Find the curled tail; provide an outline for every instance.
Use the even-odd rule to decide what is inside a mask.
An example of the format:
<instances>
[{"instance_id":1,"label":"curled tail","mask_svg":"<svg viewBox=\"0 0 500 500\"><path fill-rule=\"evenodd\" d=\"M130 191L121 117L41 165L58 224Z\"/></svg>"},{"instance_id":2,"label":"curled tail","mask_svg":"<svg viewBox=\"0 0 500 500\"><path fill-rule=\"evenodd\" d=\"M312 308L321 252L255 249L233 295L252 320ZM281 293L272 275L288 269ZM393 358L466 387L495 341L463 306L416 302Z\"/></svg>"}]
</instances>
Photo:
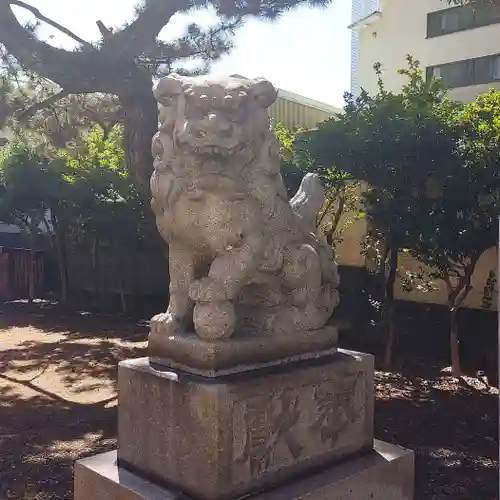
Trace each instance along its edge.
<instances>
[{"instance_id":1,"label":"curled tail","mask_svg":"<svg viewBox=\"0 0 500 500\"><path fill-rule=\"evenodd\" d=\"M316 215L323 205L325 196L325 191L318 174L312 173L308 173L303 178L297 192L289 202L293 211L301 217L309 232L316 232Z\"/></svg>"}]
</instances>

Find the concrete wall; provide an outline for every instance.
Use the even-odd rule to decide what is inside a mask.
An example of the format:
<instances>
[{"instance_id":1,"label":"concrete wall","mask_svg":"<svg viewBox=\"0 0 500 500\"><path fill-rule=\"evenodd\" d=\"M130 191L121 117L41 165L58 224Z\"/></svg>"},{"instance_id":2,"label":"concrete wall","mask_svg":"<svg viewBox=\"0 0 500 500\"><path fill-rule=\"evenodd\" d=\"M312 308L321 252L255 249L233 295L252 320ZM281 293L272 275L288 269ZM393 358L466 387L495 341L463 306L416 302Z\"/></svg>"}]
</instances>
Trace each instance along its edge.
<instances>
[{"instance_id":1,"label":"concrete wall","mask_svg":"<svg viewBox=\"0 0 500 500\"><path fill-rule=\"evenodd\" d=\"M375 17L363 27L356 28L358 32L357 51L357 88L362 87L370 93L376 93L376 77L372 66L377 62L381 62L384 73L383 78L388 90L399 90L405 79L397 74L398 69L406 66L405 59L408 53L418 59L423 67L500 53L500 24L491 25L432 38L427 38L427 13L447 8L446 0L381 0L379 7L381 14L379 18ZM471 100L478 94L493 86L500 86L499 84L454 88L449 94L454 98L461 100Z\"/></svg>"}]
</instances>

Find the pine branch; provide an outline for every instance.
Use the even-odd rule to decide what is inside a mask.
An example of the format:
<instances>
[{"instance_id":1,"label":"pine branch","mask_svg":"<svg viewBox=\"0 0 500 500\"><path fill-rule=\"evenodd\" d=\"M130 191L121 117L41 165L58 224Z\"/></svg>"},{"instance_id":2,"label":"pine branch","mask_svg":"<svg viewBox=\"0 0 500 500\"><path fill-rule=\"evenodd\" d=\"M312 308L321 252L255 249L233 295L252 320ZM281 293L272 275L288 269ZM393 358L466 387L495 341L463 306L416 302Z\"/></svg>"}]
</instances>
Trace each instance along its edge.
<instances>
[{"instance_id":1,"label":"pine branch","mask_svg":"<svg viewBox=\"0 0 500 500\"><path fill-rule=\"evenodd\" d=\"M36 18L45 23L55 28L69 37L76 41L83 46L94 49L93 45L78 36L67 28L47 17L42 14L39 9L28 4L23 1L19 0L10 0L10 5L15 5L24 9L32 13Z\"/></svg>"},{"instance_id":2,"label":"pine branch","mask_svg":"<svg viewBox=\"0 0 500 500\"><path fill-rule=\"evenodd\" d=\"M276 19L282 13L297 7L300 4L309 5L315 7L326 7L332 0L304 0L300 1L294 0L212 0L210 3L214 6L218 14L225 16L245 16L249 15L267 19Z\"/></svg>"},{"instance_id":3,"label":"pine branch","mask_svg":"<svg viewBox=\"0 0 500 500\"><path fill-rule=\"evenodd\" d=\"M459 6L465 6L463 5L473 4L481 6L496 6L500 5L500 1L498 0L443 0L450 5Z\"/></svg>"},{"instance_id":4,"label":"pine branch","mask_svg":"<svg viewBox=\"0 0 500 500\"><path fill-rule=\"evenodd\" d=\"M231 39L236 29L240 26L243 20L240 16L231 20L221 21L217 27L211 28L206 31L202 31L199 26L192 24L187 28L186 34L173 43L159 43L157 52L151 55L145 54L139 59L139 63L150 65L166 64L170 65L175 61L181 59L186 59L199 57L205 61L211 61L216 59L229 51L232 47Z\"/></svg>"}]
</instances>

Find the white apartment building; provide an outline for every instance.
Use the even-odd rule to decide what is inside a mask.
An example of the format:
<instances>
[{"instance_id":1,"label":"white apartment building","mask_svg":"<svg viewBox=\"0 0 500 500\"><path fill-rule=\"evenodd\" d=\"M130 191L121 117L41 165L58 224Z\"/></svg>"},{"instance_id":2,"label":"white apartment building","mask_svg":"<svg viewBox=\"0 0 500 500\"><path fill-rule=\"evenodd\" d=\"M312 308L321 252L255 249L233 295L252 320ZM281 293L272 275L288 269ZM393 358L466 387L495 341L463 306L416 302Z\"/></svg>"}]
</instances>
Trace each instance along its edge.
<instances>
[{"instance_id":1,"label":"white apartment building","mask_svg":"<svg viewBox=\"0 0 500 500\"><path fill-rule=\"evenodd\" d=\"M500 87L500 7L483 10L472 5L451 7L446 0L352 0L352 45L351 92L357 96L361 87L371 94L377 93L377 77L373 68L374 63L381 62L385 87L389 90L398 91L406 79L398 74L397 70L406 66L406 56L410 54L419 61L427 76L432 75L440 76L450 89L450 96L458 100L468 101L492 87ZM497 269L498 255L496 247L484 253L479 261L472 279L473 288L464 305L480 309L484 285L490 271ZM350 226L337 252L340 264L363 265L365 260L359 256L359 243L366 231L365 221L361 220ZM407 294L397 285L396 294L397 299L446 304L446 292L442 286L436 291L422 293L417 290ZM399 256L399 263L404 269L418 271L420 264L405 254Z\"/></svg>"},{"instance_id":2,"label":"white apartment building","mask_svg":"<svg viewBox=\"0 0 500 500\"><path fill-rule=\"evenodd\" d=\"M356 96L361 88L375 94L377 79L372 66L377 62L381 62L384 82L388 90L398 91L405 79L396 73L398 69L406 66L405 58L409 54L418 59L427 76L432 75L440 76L449 88L451 97L460 100L467 101L492 87L500 87L500 6L484 8L471 4L463 6L450 6L446 0L353 0L352 11L352 66L351 90Z\"/></svg>"}]
</instances>

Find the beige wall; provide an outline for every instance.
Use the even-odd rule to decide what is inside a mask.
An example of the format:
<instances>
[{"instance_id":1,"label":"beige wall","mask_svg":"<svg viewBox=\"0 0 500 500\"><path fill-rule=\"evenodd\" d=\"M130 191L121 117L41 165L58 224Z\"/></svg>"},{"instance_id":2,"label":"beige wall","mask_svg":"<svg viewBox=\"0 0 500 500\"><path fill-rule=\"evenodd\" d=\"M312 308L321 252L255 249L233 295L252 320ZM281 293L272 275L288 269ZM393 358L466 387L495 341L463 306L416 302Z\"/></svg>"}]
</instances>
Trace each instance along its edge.
<instances>
[{"instance_id":1,"label":"beige wall","mask_svg":"<svg viewBox=\"0 0 500 500\"><path fill-rule=\"evenodd\" d=\"M465 306L475 308L481 308L484 289L490 270L497 271L498 253L498 248L492 248L483 254L478 263L472 279L472 285L473 287L464 304ZM396 299L409 300L430 303L446 304L447 297L446 293L446 289L440 281L435 282L439 286L439 290L424 293L416 291L410 293L404 292L398 283L396 295ZM417 271L420 265L417 261L405 254L401 254L398 263L400 269L414 270ZM497 309L497 300L494 299L492 309Z\"/></svg>"},{"instance_id":2,"label":"beige wall","mask_svg":"<svg viewBox=\"0 0 500 500\"><path fill-rule=\"evenodd\" d=\"M406 66L405 57L410 54L420 61L422 67L500 53L500 24L493 25L427 39L427 13L448 7L445 0L381 0L381 16L365 27L359 28L358 86L364 88L370 93L376 93L376 76L373 70L373 64L381 62L384 73L383 78L388 90L398 90L405 79L397 74L397 70ZM452 97L462 100L470 100L493 85L458 88L451 91Z\"/></svg>"},{"instance_id":3,"label":"beige wall","mask_svg":"<svg viewBox=\"0 0 500 500\"><path fill-rule=\"evenodd\" d=\"M339 228L345 228L341 235L342 240L335 248L336 259L339 264L347 266L354 266L361 267L365 265L365 259L361 252L362 242L367 230L367 226L366 219L357 217L358 213L363 209L360 202L358 206L352 213L345 213L341 218L339 224ZM366 189L366 183L360 183L355 196L360 197L363 189Z\"/></svg>"},{"instance_id":4,"label":"beige wall","mask_svg":"<svg viewBox=\"0 0 500 500\"><path fill-rule=\"evenodd\" d=\"M361 253L361 244L367 228L365 219L360 219L350 226L344 234L344 240L336 247L336 256L338 264L352 266L364 266L365 260ZM473 288L464 305L472 308L481 308L484 288L488 275L491 270L497 271L498 255L498 249L495 247L485 252L478 262L472 281ZM407 300L427 303L446 304L447 295L445 285L438 279L434 284L440 289L436 291L424 292L414 291L410 293L403 291L398 278L396 285L396 298L400 300ZM405 270L412 271L418 271L422 267L420 263L406 254L400 254L398 267L401 272ZM497 290L493 300L492 310L497 310ZM429 271L429 267L423 269Z\"/></svg>"}]
</instances>

